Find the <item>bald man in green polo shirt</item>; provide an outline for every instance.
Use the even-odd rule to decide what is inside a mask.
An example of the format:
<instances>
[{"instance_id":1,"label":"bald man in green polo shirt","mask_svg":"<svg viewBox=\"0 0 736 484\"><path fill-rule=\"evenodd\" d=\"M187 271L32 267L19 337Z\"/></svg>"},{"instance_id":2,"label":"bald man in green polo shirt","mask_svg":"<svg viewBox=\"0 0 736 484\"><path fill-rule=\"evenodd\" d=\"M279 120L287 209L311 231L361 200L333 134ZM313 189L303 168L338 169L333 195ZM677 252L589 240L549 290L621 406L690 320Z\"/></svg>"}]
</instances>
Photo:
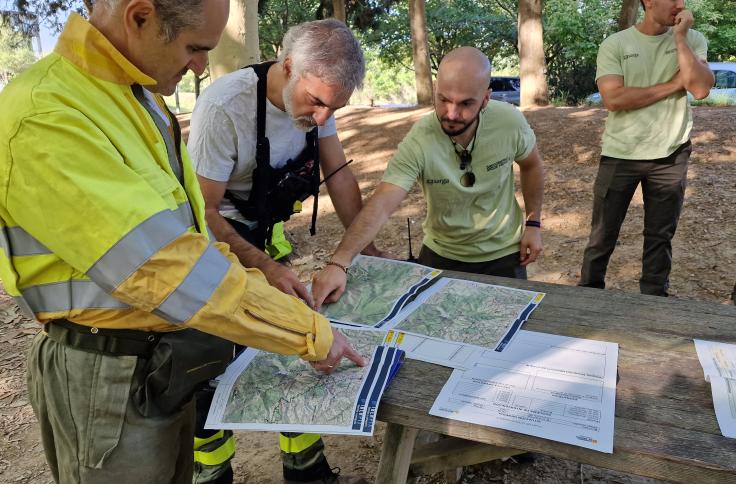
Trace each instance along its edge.
<instances>
[{"instance_id":1,"label":"bald man in green polo shirt","mask_svg":"<svg viewBox=\"0 0 736 484\"><path fill-rule=\"evenodd\" d=\"M694 21L692 13L686 9L683 0L643 0L644 18L642 22L605 39L599 48L596 79L605 106L609 111L602 143L602 154L598 173L594 186L594 200L590 239L585 250L579 285L604 289L606 269L633 194L641 182L644 201L644 243L640 289L643 294L667 296L671 263L671 244L683 205L688 163L691 151L689 136L692 125L692 115L687 96L688 91L698 100L706 97L715 79L707 64L707 42L702 34L690 28Z\"/></svg>"},{"instance_id":2,"label":"bald man in green polo shirt","mask_svg":"<svg viewBox=\"0 0 736 484\"><path fill-rule=\"evenodd\" d=\"M448 53L440 63L435 90L435 110L417 123L400 144L375 192L348 229L328 265L315 277L312 288L316 307L337 300L345 289L346 269L356 255L370 242L418 180L427 202L427 216L423 226L425 235L418 262L437 268L509 277L526 278L526 266L535 261L542 250L540 218L542 207L544 177L542 160L537 150L535 136L522 114L513 105L489 100L490 61L483 53L473 47L461 47ZM513 169L514 161L519 167L526 214L516 202Z\"/></svg>"}]
</instances>

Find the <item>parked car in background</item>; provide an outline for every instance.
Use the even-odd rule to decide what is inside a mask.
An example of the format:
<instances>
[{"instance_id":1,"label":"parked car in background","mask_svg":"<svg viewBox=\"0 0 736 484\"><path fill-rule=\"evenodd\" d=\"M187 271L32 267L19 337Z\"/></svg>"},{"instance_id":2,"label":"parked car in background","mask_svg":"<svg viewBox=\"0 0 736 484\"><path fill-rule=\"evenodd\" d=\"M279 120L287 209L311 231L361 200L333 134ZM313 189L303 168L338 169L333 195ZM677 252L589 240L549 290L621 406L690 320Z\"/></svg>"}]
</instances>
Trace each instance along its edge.
<instances>
[{"instance_id":1,"label":"parked car in background","mask_svg":"<svg viewBox=\"0 0 736 484\"><path fill-rule=\"evenodd\" d=\"M736 62L708 62L709 66L713 72L715 77L715 81L714 86L711 90L708 97L696 103L726 105L736 105Z\"/></svg>"},{"instance_id":2,"label":"parked car in background","mask_svg":"<svg viewBox=\"0 0 736 484\"><path fill-rule=\"evenodd\" d=\"M520 103L520 81L519 77L501 76L492 76L488 87L491 89L491 99L502 101L518 106Z\"/></svg>"},{"instance_id":3,"label":"parked car in background","mask_svg":"<svg viewBox=\"0 0 736 484\"><path fill-rule=\"evenodd\" d=\"M721 105L736 105L736 62L709 62L708 64L714 74L715 78L714 86L707 97L701 100L695 100L688 92L688 97L693 104L704 104L708 105L712 104ZM585 102L589 105L598 106L602 105L602 101L600 93L594 93L587 97Z\"/></svg>"}]
</instances>

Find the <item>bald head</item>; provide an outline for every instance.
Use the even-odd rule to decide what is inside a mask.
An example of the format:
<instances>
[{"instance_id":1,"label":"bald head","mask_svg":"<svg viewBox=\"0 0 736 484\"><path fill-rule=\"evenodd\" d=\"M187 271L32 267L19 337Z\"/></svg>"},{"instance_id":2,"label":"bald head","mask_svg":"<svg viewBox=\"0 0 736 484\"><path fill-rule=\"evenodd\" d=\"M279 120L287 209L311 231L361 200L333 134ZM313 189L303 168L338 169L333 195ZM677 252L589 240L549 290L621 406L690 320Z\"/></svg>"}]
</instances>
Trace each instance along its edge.
<instances>
[{"instance_id":1,"label":"bald head","mask_svg":"<svg viewBox=\"0 0 736 484\"><path fill-rule=\"evenodd\" d=\"M439 66L435 91L435 109L443 129L448 135L455 136L466 132L474 123L481 109L487 104L489 96L489 84L491 69L491 64L487 56L474 47L461 47L451 51L442 60Z\"/></svg>"},{"instance_id":2,"label":"bald head","mask_svg":"<svg viewBox=\"0 0 736 484\"><path fill-rule=\"evenodd\" d=\"M461 47L451 51L441 60L437 75L438 83L444 83L451 86L460 85L470 88L476 87L482 89L487 89L489 83L491 71L491 64L487 56L477 49L473 47Z\"/></svg>"}]
</instances>

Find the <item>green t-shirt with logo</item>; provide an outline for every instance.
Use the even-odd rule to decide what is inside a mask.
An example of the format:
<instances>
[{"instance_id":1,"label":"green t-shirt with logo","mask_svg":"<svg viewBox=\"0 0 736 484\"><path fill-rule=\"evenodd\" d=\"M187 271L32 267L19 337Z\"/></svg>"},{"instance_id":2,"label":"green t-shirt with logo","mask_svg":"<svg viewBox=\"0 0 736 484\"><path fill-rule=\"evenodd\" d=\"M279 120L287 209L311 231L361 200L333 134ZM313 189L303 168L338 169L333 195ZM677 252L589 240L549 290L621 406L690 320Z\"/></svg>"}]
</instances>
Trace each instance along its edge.
<instances>
[{"instance_id":1,"label":"green t-shirt with logo","mask_svg":"<svg viewBox=\"0 0 736 484\"><path fill-rule=\"evenodd\" d=\"M602 141L602 154L613 158L646 160L666 157L688 140L692 124L692 115L686 93L684 90L648 106L638 109L609 112ZM648 87L669 81L678 70L677 51L671 28L663 34L652 36L641 33L634 26L605 38L598 51L596 80L607 75L623 76L625 87ZM686 41L697 57L705 60L707 56L707 42L702 34L691 29L687 34Z\"/></svg>"},{"instance_id":2,"label":"green t-shirt with logo","mask_svg":"<svg viewBox=\"0 0 736 484\"><path fill-rule=\"evenodd\" d=\"M417 180L420 184L427 203L427 215L423 225L425 245L442 257L465 262L480 262L494 260L519 251L524 215L515 197L513 161L528 158L536 143L535 135L522 114L512 105L491 100L481 116L472 152L472 170L476 178L474 186L465 188L459 181L464 172L460 170L460 160L450 139L442 130L434 112L430 113L413 126L388 164L382 180L409 191Z\"/></svg>"}]
</instances>

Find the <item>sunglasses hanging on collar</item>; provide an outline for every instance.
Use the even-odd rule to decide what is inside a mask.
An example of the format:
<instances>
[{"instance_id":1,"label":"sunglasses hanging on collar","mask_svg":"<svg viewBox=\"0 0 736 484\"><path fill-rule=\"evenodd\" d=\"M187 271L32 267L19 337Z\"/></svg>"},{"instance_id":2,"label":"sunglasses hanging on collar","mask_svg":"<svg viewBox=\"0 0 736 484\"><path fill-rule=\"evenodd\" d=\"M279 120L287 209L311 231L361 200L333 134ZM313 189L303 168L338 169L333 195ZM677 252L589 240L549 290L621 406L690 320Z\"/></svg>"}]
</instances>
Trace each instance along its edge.
<instances>
[{"instance_id":1,"label":"sunglasses hanging on collar","mask_svg":"<svg viewBox=\"0 0 736 484\"><path fill-rule=\"evenodd\" d=\"M464 150L459 153L460 159L460 169L465 171L460 178L460 182L463 187L472 187L475 182L475 176L473 172L471 167L472 157L472 151Z\"/></svg>"},{"instance_id":2,"label":"sunglasses hanging on collar","mask_svg":"<svg viewBox=\"0 0 736 484\"><path fill-rule=\"evenodd\" d=\"M459 169L465 173L463 173L460 178L460 184L464 187L471 187L475 185L476 178L472 170L472 152L475 148L476 140L475 135L472 141L472 145L469 150L461 147L461 151L458 151L458 144L450 137L453 147L460 160Z\"/></svg>"}]
</instances>

